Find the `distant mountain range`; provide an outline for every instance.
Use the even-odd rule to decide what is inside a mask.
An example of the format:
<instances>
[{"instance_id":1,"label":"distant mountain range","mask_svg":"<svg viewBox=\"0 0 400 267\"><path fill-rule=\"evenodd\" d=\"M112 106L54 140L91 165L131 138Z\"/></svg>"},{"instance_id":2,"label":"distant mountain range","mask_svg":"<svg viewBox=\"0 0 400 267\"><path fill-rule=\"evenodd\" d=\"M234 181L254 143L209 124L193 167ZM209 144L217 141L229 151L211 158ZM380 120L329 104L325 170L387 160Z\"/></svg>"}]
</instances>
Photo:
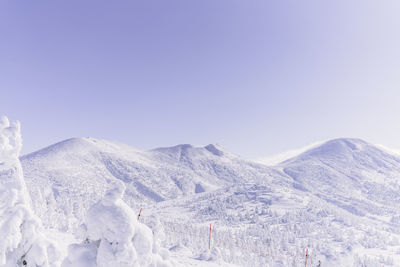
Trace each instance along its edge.
<instances>
[{"instance_id":1,"label":"distant mountain range","mask_svg":"<svg viewBox=\"0 0 400 267\"><path fill-rule=\"evenodd\" d=\"M336 139L317 145L274 166L269 166L244 159L229 152L217 145L208 145L204 147L195 147L186 144L172 147L141 151L122 144L91 138L74 138L66 140L25 156L21 158L25 179L31 194L34 208L37 213L47 225L65 229L75 229L89 207L103 195L110 180L118 179L124 182L127 188L125 200L135 210L145 206L149 212L160 215L166 221L190 224L212 221L221 226L236 227L250 226L262 232L266 225L279 225L291 233L286 239L307 240L315 250L315 257L330 262L338 262L352 254L352 266L359 266L354 255L365 255L361 247L365 249L375 242L368 231L372 227L381 235L398 235L400 231L400 211L398 207L400 200L400 157L359 139ZM289 251L290 246L298 247L297 240L279 247L290 257L295 257L297 252ZM308 228L306 237L293 228L296 223ZM390 245L395 247L400 245L391 239L386 239L380 249ZM390 259L385 258L386 266L390 266ZM325 233L324 238L318 237L318 233ZM340 229L347 233L338 236ZM320 247L326 243L330 244L326 248ZM264 235L274 235L270 231ZM282 241L282 236L274 238ZM258 236L262 241L264 236Z\"/></svg>"}]
</instances>

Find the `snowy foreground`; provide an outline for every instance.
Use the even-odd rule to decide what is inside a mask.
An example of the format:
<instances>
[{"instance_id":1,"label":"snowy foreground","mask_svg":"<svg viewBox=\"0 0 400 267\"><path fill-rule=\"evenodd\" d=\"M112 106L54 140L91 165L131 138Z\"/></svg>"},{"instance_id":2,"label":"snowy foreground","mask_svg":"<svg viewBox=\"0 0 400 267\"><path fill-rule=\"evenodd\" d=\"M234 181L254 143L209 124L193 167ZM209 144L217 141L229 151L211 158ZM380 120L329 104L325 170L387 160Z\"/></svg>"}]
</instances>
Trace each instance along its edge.
<instances>
[{"instance_id":1,"label":"snowy foreground","mask_svg":"<svg viewBox=\"0 0 400 267\"><path fill-rule=\"evenodd\" d=\"M338 139L316 145L274 166L270 166L242 159L218 146L195 147L186 145L142 151L124 145L91 138L77 138L67 140L19 158L22 143L19 123L10 124L4 116L0 123L0 266L213 266L305 266L305 254L308 250L307 266L400 266L400 211L398 207L400 200L400 157L358 139ZM212 227L210 241L210 223Z\"/></svg>"}]
</instances>

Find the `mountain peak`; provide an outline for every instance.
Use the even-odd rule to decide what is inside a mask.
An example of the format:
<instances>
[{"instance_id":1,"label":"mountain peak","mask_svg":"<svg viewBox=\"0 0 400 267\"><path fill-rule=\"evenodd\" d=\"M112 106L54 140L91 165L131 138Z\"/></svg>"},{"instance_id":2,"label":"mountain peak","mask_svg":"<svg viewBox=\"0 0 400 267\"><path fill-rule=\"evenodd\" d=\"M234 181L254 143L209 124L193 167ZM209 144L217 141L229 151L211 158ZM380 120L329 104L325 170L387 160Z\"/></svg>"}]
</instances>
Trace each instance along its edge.
<instances>
[{"instance_id":1,"label":"mountain peak","mask_svg":"<svg viewBox=\"0 0 400 267\"><path fill-rule=\"evenodd\" d=\"M217 157L232 155L231 153L226 150L221 146L218 144L210 144L203 147L195 146L188 144L182 144L171 147L163 147L154 149L151 151L156 151L170 154L189 155L204 155L204 156L210 153L215 156L219 156Z\"/></svg>"},{"instance_id":2,"label":"mountain peak","mask_svg":"<svg viewBox=\"0 0 400 267\"><path fill-rule=\"evenodd\" d=\"M352 150L360 150L364 148L364 147L368 145L368 143L360 139L354 138L338 138L326 142L320 145L319 147L315 148L315 150L322 149L326 151L336 152L340 152L340 151L349 149Z\"/></svg>"},{"instance_id":3,"label":"mountain peak","mask_svg":"<svg viewBox=\"0 0 400 267\"><path fill-rule=\"evenodd\" d=\"M346 157L350 156L355 152L364 150L369 144L361 139L353 138L338 138L326 142L314 148L308 150L300 154L294 158L299 158L303 159L311 157L323 158L332 157Z\"/></svg>"},{"instance_id":4,"label":"mountain peak","mask_svg":"<svg viewBox=\"0 0 400 267\"><path fill-rule=\"evenodd\" d=\"M84 147L90 145L89 141L88 143L88 138L80 138L76 137L74 138L70 138L56 143L44 148L39 150L23 156L24 157L29 157L37 155L43 155L51 153L56 153L60 151L63 151L75 148L79 148Z\"/></svg>"},{"instance_id":5,"label":"mountain peak","mask_svg":"<svg viewBox=\"0 0 400 267\"><path fill-rule=\"evenodd\" d=\"M314 148L308 150L296 156L281 163L284 166L304 165L306 161L315 166L323 164L337 170L342 169L342 172L350 172L356 169L368 170L368 172L374 172L383 168L389 169L400 162L400 158L381 149L379 147L359 139L353 138L338 138L326 142Z\"/></svg>"},{"instance_id":6,"label":"mountain peak","mask_svg":"<svg viewBox=\"0 0 400 267\"><path fill-rule=\"evenodd\" d=\"M287 157L277 164L286 164L298 161L311 160L332 160L336 161L345 162L353 159L354 155L369 155L372 153L385 153L381 149L361 139L355 138L338 138L323 142L316 143L308 147L308 149L300 150L296 153L292 153L291 157Z\"/></svg>"},{"instance_id":7,"label":"mountain peak","mask_svg":"<svg viewBox=\"0 0 400 267\"><path fill-rule=\"evenodd\" d=\"M226 153L224 153L224 150L221 145L215 144L210 144L204 147L204 148L213 154L217 156L222 156Z\"/></svg>"}]
</instances>

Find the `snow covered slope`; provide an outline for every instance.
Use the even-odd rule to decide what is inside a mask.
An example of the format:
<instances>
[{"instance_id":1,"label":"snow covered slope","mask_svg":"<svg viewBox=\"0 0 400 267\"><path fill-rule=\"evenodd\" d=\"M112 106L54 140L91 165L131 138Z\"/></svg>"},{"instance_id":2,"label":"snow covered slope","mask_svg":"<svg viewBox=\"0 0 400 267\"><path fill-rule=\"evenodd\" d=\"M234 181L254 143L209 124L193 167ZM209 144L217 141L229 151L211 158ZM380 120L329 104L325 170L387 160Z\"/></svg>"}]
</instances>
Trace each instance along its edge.
<instances>
[{"instance_id":1,"label":"snow covered slope","mask_svg":"<svg viewBox=\"0 0 400 267\"><path fill-rule=\"evenodd\" d=\"M341 207L350 211L351 213L361 215L370 214L382 216L388 216L397 215L398 205L400 201L400 158L386 152L366 142L359 139L335 139L316 147L280 164L279 168L282 168L284 173L293 178L295 184L298 188L312 193Z\"/></svg>"},{"instance_id":2,"label":"snow covered slope","mask_svg":"<svg viewBox=\"0 0 400 267\"><path fill-rule=\"evenodd\" d=\"M223 257L227 262L234 257L236 263L246 266L299 266L306 247L311 251L309 262L315 267L320 259L325 266L398 266L400 245L399 241L400 225L398 204L400 165L399 158L359 139L337 139L322 144L276 166L275 179L283 179L285 175L292 179L290 186L277 183L243 183L188 198L165 201L157 204L154 212L170 219L173 223L167 226L170 232L187 233L196 233L192 236L184 235L175 235L174 242L186 242L192 247L206 242L206 226L203 222L213 222L216 229L216 244L222 252ZM186 218L182 220L182 214L186 214Z\"/></svg>"},{"instance_id":3,"label":"snow covered slope","mask_svg":"<svg viewBox=\"0 0 400 267\"><path fill-rule=\"evenodd\" d=\"M215 145L200 147L184 145L147 151L140 151L124 145L91 138L76 138L67 140L21 158L27 184L32 196L34 208L48 227L74 231L89 207L103 195L110 181L117 179L123 181L127 187L124 199L135 211L143 207L143 220L156 213L160 217L167 234L166 244L172 247L183 247L184 254L190 253L193 259L202 258L198 253L207 248L209 222L214 225L212 241L221 260L242 266L299 266L304 265L304 252L307 247L310 252L309 264L316 266L319 260L326 266L395 266L400 257L400 214L397 204L400 199L400 158L364 141L357 139L337 139L323 143L277 165L271 167L242 159Z\"/></svg>"},{"instance_id":4,"label":"snow covered slope","mask_svg":"<svg viewBox=\"0 0 400 267\"><path fill-rule=\"evenodd\" d=\"M35 197L34 206L37 213L46 218L46 222L57 224L67 228L82 218L85 211L105 193L109 180L118 179L124 182L127 188L124 200L133 208L138 208L154 203L166 200L213 190L240 182L250 182L254 183L272 181L275 170L265 166L244 160L230 153L215 145L209 145L205 147L194 147L190 145L180 145L169 148L161 148L148 151L140 151L124 145L102 140L90 138L74 138L56 144L21 158L27 184ZM53 211L53 208L61 209L62 212ZM47 207L42 205L47 202Z\"/></svg>"},{"instance_id":5,"label":"snow covered slope","mask_svg":"<svg viewBox=\"0 0 400 267\"><path fill-rule=\"evenodd\" d=\"M308 145L297 149L294 149L283 152L276 154L271 155L262 158L256 159L256 163L257 162L270 166L276 165L284 161L297 156L298 155L306 151L316 147L324 143L325 142L315 142L313 143Z\"/></svg>"}]
</instances>

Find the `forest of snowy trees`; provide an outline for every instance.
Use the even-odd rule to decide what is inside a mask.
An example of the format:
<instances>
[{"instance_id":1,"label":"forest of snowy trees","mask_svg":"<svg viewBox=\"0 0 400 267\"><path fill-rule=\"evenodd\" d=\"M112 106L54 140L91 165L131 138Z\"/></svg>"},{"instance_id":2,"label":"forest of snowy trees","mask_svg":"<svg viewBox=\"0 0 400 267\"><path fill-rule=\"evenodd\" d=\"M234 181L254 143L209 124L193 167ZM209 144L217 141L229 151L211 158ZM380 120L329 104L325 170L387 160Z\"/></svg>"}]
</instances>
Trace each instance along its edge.
<instances>
[{"instance_id":1,"label":"forest of snowy trees","mask_svg":"<svg viewBox=\"0 0 400 267\"><path fill-rule=\"evenodd\" d=\"M84 222L80 226L82 238L80 243L69 245L68 254L64 260L56 244L51 242L45 235L41 220L35 215L31 205L31 200L24 180L23 171L19 159L22 143L19 121L11 124L5 116L0 119L0 232L1 236L0 249L0 266L11 267L17 266L40 267L88 267L92 266L107 267L111 266L132 267L146 266L153 267L171 267L172 265L169 259L169 251L159 247L159 242L153 238L153 231L145 225L137 221L136 216L132 210L122 199L126 186L120 181L110 181L110 187L102 199L88 209Z\"/></svg>"},{"instance_id":2,"label":"forest of snowy trees","mask_svg":"<svg viewBox=\"0 0 400 267\"><path fill-rule=\"evenodd\" d=\"M31 188L27 188L20 160L20 153L22 145L21 128L18 122L9 123L7 117L2 117L0 123L0 231L2 239L0 243L0 266L80 267L133 266L165 267L180 266L175 255L184 255L203 264L214 263L218 265L231 264L242 266L304 266L306 250L308 266L352 266L356 267L395 266L400 254L398 214L393 214L391 207L379 209L363 205L360 209L371 210L378 215L390 214L388 223L382 224L348 208L340 209L333 203L301 191L295 194L291 191L286 192L268 180L252 183L236 183L223 188L186 197L144 206L144 213L139 222L137 217L138 205L132 196L126 197L126 186L132 186L112 177L106 181L105 187L95 184L78 184L64 189L59 185L50 190L45 186L36 185L30 181ZM222 169L224 175L230 172ZM212 224L211 239L209 229ZM49 176L50 183L54 176Z\"/></svg>"}]
</instances>

